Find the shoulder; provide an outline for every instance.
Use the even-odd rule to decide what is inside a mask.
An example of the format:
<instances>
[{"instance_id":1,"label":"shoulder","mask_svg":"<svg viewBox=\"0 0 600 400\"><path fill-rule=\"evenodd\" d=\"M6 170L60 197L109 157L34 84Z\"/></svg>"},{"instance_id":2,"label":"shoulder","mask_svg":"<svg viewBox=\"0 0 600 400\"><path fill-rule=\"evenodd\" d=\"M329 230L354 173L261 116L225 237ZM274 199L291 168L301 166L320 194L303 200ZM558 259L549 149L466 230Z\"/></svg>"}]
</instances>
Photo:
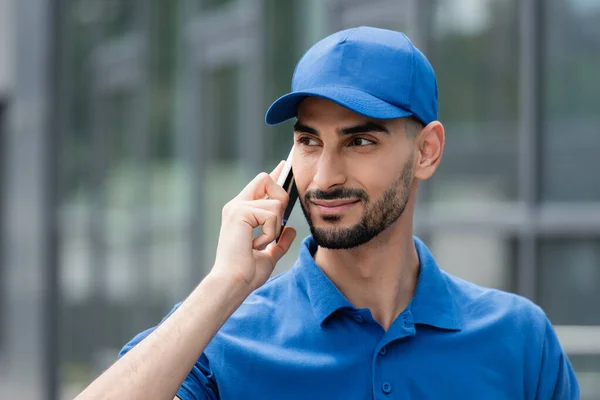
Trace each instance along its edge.
<instances>
[{"instance_id":1,"label":"shoulder","mask_svg":"<svg viewBox=\"0 0 600 400\"><path fill-rule=\"evenodd\" d=\"M501 332L505 330L512 335L519 335L530 342L542 342L549 322L547 317L542 308L530 300L522 296L493 288L484 287L457 277L443 271L449 290L466 325L471 324L477 326L492 325Z\"/></svg>"},{"instance_id":2,"label":"shoulder","mask_svg":"<svg viewBox=\"0 0 600 400\"><path fill-rule=\"evenodd\" d=\"M278 307L297 294L297 289L295 273L293 269L290 269L272 277L262 286L250 294L240 307L247 308L252 308L259 303L261 306Z\"/></svg>"},{"instance_id":3,"label":"shoulder","mask_svg":"<svg viewBox=\"0 0 600 400\"><path fill-rule=\"evenodd\" d=\"M265 329L267 333L283 322L291 315L298 315L296 311L304 306L301 295L299 292L294 271L291 269L271 278L262 286L249 295L228 320L222 329L225 331L237 331L251 325L254 331L246 333L260 336L260 330Z\"/></svg>"},{"instance_id":4,"label":"shoulder","mask_svg":"<svg viewBox=\"0 0 600 400\"><path fill-rule=\"evenodd\" d=\"M551 322L541 307L524 297L500 290L484 287L464 280L444 272L448 287L457 307L463 318L464 331L472 348L479 345L478 353L491 355L497 368L503 367L513 376L520 376L526 398L534 398L570 399L579 397L578 385L571 365L559 342Z\"/></svg>"},{"instance_id":5,"label":"shoulder","mask_svg":"<svg viewBox=\"0 0 600 400\"><path fill-rule=\"evenodd\" d=\"M551 324L543 309L530 300L522 296L504 291L485 287L475 284L445 273L450 291L463 321L463 332L473 346L479 348L481 354L487 354L494 358L498 366L502 366L513 374L519 374L522 382L537 382L540 374L540 367L547 358L546 354L549 345L558 343ZM561 350L559 345L556 350L558 355ZM527 391L534 390L528 387Z\"/></svg>"}]
</instances>

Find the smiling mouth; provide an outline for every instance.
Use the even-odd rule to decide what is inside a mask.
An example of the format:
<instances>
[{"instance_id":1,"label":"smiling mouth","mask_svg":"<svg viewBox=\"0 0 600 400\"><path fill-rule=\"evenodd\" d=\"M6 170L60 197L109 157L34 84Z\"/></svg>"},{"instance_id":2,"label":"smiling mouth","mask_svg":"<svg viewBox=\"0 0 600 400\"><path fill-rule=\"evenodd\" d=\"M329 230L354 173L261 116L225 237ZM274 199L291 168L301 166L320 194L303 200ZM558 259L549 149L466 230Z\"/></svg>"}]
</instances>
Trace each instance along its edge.
<instances>
[{"instance_id":1,"label":"smiling mouth","mask_svg":"<svg viewBox=\"0 0 600 400\"><path fill-rule=\"evenodd\" d=\"M345 211L356 204L360 202L360 200L313 200L312 203L318 209L320 213L325 214L336 214L341 213Z\"/></svg>"}]
</instances>

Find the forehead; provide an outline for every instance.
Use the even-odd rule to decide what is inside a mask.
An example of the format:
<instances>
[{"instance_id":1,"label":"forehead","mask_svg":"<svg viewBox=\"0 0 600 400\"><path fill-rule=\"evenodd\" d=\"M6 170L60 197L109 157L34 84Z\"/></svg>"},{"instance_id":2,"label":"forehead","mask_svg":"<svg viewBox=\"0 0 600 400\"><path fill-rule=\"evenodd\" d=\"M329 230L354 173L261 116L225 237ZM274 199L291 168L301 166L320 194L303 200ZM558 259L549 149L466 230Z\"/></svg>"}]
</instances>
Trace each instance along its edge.
<instances>
[{"instance_id":1,"label":"forehead","mask_svg":"<svg viewBox=\"0 0 600 400\"><path fill-rule=\"evenodd\" d=\"M375 122L380 125L384 125L391 130L405 129L403 119L385 120L370 118L360 114L356 113L329 100L317 97L307 97L300 102L298 109L298 121L304 124L314 126L318 125L324 127L329 126L337 128L363 124L370 122Z\"/></svg>"}]
</instances>

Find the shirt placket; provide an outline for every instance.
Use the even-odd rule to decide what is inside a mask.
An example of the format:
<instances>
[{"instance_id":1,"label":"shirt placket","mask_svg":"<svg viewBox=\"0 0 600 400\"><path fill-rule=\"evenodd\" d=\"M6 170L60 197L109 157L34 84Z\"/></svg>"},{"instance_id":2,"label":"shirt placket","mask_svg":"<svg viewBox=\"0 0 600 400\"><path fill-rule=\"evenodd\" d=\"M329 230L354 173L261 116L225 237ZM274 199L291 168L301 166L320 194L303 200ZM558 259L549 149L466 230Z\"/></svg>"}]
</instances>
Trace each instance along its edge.
<instances>
[{"instance_id":1,"label":"shirt placket","mask_svg":"<svg viewBox=\"0 0 600 400\"><path fill-rule=\"evenodd\" d=\"M372 381L373 399L389 400L390 399L402 398L402 390L398 376L398 370L403 369L398 367L398 363L402 361L393 356L399 346L403 345L404 340L416 334L414 323L410 309L400 314L399 316L390 327L376 348L373 355Z\"/></svg>"}]
</instances>

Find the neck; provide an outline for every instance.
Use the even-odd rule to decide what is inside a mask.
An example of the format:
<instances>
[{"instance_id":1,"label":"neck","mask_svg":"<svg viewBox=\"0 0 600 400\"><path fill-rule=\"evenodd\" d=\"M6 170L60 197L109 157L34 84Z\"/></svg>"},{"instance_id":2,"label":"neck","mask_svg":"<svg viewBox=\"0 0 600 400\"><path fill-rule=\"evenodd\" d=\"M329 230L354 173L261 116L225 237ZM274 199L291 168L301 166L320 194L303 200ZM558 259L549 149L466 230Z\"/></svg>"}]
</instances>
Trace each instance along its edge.
<instances>
[{"instance_id":1,"label":"neck","mask_svg":"<svg viewBox=\"0 0 600 400\"><path fill-rule=\"evenodd\" d=\"M407 212L398 221L367 243L356 248L345 250L332 250L319 247L314 257L317 264L340 291L356 308L369 308L373 316L386 331L399 314L404 310L412 298L417 284L419 269L419 262L412 234L412 220Z\"/></svg>"}]
</instances>

